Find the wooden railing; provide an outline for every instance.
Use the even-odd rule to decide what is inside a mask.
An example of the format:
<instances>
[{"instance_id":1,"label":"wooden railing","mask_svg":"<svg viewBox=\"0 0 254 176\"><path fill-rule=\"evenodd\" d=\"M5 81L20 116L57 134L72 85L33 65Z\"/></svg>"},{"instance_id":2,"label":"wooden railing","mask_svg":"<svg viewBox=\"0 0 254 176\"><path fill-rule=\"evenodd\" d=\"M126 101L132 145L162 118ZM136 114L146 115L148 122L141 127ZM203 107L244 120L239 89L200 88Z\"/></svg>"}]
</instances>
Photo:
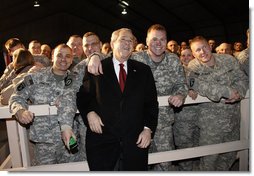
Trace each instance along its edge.
<instances>
[{"instance_id":1,"label":"wooden railing","mask_svg":"<svg viewBox=\"0 0 254 176\"><path fill-rule=\"evenodd\" d=\"M174 161L183 159L192 158L214 154L216 154L234 151L238 151L239 161L240 161L239 170L242 171L249 171L249 131L250 123L249 98L249 91L245 98L241 102L241 123L240 140L236 141L218 144L175 150L162 152L154 153L149 154L149 164L159 163L169 161ZM6 119L7 128L9 145L10 151L10 155L6 159L1 165L0 170L15 171L88 171L89 169L86 161L51 165L33 166L33 168L30 164L30 159L28 147L28 142L27 133L26 129L17 123L15 119L11 118L8 107L0 107L0 119ZM29 107L29 110L33 112L37 115L52 115L57 113L57 109L53 106L45 105L33 105ZM208 102L210 100L204 97L199 96L195 101L188 97L186 99L185 104L201 103ZM168 96L164 96L159 98L158 96L159 106L168 106Z\"/></svg>"}]
</instances>

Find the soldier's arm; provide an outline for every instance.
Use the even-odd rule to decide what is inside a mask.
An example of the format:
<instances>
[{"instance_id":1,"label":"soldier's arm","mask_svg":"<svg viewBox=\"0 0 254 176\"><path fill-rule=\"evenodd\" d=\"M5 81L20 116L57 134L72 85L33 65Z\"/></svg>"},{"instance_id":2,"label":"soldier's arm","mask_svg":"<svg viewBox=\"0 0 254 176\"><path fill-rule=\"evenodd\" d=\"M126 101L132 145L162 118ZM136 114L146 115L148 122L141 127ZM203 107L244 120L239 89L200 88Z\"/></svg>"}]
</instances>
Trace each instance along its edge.
<instances>
[{"instance_id":1,"label":"soldier's arm","mask_svg":"<svg viewBox=\"0 0 254 176\"><path fill-rule=\"evenodd\" d=\"M30 122L33 117L33 114L29 111L28 110L28 105L27 101L32 94L33 86L33 80L31 76L29 75L25 77L21 81L16 84L14 84L14 91L9 100L9 106L10 112L11 114L16 116L18 120L20 120L21 123L25 123L26 124Z\"/></svg>"},{"instance_id":2,"label":"soldier's arm","mask_svg":"<svg viewBox=\"0 0 254 176\"><path fill-rule=\"evenodd\" d=\"M232 85L223 85L212 79L213 78L206 80L202 80L198 78L190 78L190 85L191 89L196 90L201 96L205 96L214 101L220 101L221 98L229 99L229 101L236 101L241 99L246 96L245 95L248 88L248 79L246 75L240 70L239 65L236 60L232 57L232 58L228 60L227 64L231 64L232 71L231 69L227 74L231 80Z\"/></svg>"},{"instance_id":3,"label":"soldier's arm","mask_svg":"<svg viewBox=\"0 0 254 176\"><path fill-rule=\"evenodd\" d=\"M88 72L94 75L98 75L103 74L102 66L101 61L101 60L105 58L104 57L102 54L95 52L97 53L94 53L90 56L88 58L88 63L87 68L88 66Z\"/></svg>"},{"instance_id":4,"label":"soldier's arm","mask_svg":"<svg viewBox=\"0 0 254 176\"><path fill-rule=\"evenodd\" d=\"M2 85L4 81L5 83L5 81L12 71L13 69L13 64L12 63L8 65L6 69L5 69L3 74L0 79L0 89L2 89Z\"/></svg>"},{"instance_id":5,"label":"soldier's arm","mask_svg":"<svg viewBox=\"0 0 254 176\"><path fill-rule=\"evenodd\" d=\"M0 90L2 90L11 84L12 80L17 76L14 70L12 70L8 69L8 66L4 73L0 79Z\"/></svg>"},{"instance_id":6,"label":"soldier's arm","mask_svg":"<svg viewBox=\"0 0 254 176\"><path fill-rule=\"evenodd\" d=\"M223 98L228 98L233 94L233 90L230 86L226 85L222 85L212 79L204 80L203 80L198 77L197 77L190 75L189 74L187 82L189 85L190 90L194 90L194 91L198 92L199 95L206 97L213 101L220 101L222 97Z\"/></svg>"},{"instance_id":7,"label":"soldier's arm","mask_svg":"<svg viewBox=\"0 0 254 176\"><path fill-rule=\"evenodd\" d=\"M76 100L76 90L75 84L78 84L74 81L76 80L73 80L72 85L71 87L64 89L62 97L60 103L58 107L58 119L61 129L63 129L67 126L71 128L72 126L74 117L77 111Z\"/></svg>"},{"instance_id":8,"label":"soldier's arm","mask_svg":"<svg viewBox=\"0 0 254 176\"><path fill-rule=\"evenodd\" d=\"M249 82L248 78L244 72L240 69L240 66L238 62L234 59L232 59L232 63L233 67L232 65L233 71L231 72L232 74L232 89L238 90L237 91L239 94L241 99L244 98L249 87Z\"/></svg>"},{"instance_id":9,"label":"soldier's arm","mask_svg":"<svg viewBox=\"0 0 254 176\"><path fill-rule=\"evenodd\" d=\"M178 58L176 61L177 62L176 65L175 70L177 78L176 79L177 81L175 83L173 89L174 87L174 95L179 95L181 97L186 98L186 97L188 94L188 87L186 83L186 78L183 67Z\"/></svg>"}]
</instances>

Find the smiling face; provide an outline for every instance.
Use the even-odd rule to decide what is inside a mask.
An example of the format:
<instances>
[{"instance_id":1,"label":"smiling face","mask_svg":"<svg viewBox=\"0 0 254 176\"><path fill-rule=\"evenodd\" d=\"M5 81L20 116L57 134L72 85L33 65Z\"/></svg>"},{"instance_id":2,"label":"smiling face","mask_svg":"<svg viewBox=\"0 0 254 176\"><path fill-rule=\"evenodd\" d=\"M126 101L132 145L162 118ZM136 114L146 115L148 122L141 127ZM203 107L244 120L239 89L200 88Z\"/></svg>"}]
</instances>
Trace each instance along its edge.
<instances>
[{"instance_id":1,"label":"smiling face","mask_svg":"<svg viewBox=\"0 0 254 176\"><path fill-rule=\"evenodd\" d=\"M200 39L196 40L192 39L194 40L191 43L191 48L193 56L199 60L200 62L201 63L208 66L213 66L214 64L214 60L212 56L211 48L208 43L205 39Z\"/></svg>"},{"instance_id":2,"label":"smiling face","mask_svg":"<svg viewBox=\"0 0 254 176\"><path fill-rule=\"evenodd\" d=\"M72 63L73 57L72 51L70 47L64 44L60 44L62 45L59 45L55 48L53 58L53 72L58 75L64 75Z\"/></svg>"},{"instance_id":3,"label":"smiling face","mask_svg":"<svg viewBox=\"0 0 254 176\"><path fill-rule=\"evenodd\" d=\"M113 52L114 57L120 62L123 62L127 60L132 53L133 51L133 40L134 38L132 33L131 30L130 30L126 28L121 28L123 29L118 30L114 32L113 32L111 40L111 45Z\"/></svg>"},{"instance_id":4,"label":"smiling face","mask_svg":"<svg viewBox=\"0 0 254 176\"><path fill-rule=\"evenodd\" d=\"M32 54L34 55L42 53L41 52L41 44L37 41L33 41L29 43L29 49L28 49L31 53Z\"/></svg>"},{"instance_id":5,"label":"smiling face","mask_svg":"<svg viewBox=\"0 0 254 176\"><path fill-rule=\"evenodd\" d=\"M230 54L231 55L232 54L232 50L230 44L224 43L220 44L220 45L218 49L218 53L221 54Z\"/></svg>"},{"instance_id":6,"label":"smiling face","mask_svg":"<svg viewBox=\"0 0 254 176\"><path fill-rule=\"evenodd\" d=\"M146 41L148 48L149 53L152 59L155 60L160 59L164 53L166 49L167 42L167 38L166 33L165 31L153 29L153 30L150 31L147 36Z\"/></svg>"},{"instance_id":7,"label":"smiling face","mask_svg":"<svg viewBox=\"0 0 254 176\"><path fill-rule=\"evenodd\" d=\"M190 49L185 49L181 51L180 58L181 63L185 66L187 66L190 61L194 58Z\"/></svg>"},{"instance_id":8,"label":"smiling face","mask_svg":"<svg viewBox=\"0 0 254 176\"><path fill-rule=\"evenodd\" d=\"M178 45L176 41L172 40L168 42L167 45L168 50L173 53L177 53L178 49Z\"/></svg>"}]
</instances>

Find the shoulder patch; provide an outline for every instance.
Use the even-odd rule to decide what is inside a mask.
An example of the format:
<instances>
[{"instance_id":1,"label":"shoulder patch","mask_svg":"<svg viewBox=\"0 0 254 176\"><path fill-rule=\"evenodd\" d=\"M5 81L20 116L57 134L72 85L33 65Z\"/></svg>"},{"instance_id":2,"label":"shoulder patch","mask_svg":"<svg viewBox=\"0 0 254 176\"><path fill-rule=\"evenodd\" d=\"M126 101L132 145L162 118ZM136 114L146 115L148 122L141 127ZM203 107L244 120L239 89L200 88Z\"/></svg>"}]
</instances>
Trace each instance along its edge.
<instances>
[{"instance_id":1,"label":"shoulder patch","mask_svg":"<svg viewBox=\"0 0 254 176\"><path fill-rule=\"evenodd\" d=\"M20 83L21 84L17 87L17 91L19 91L23 90L26 86L24 82Z\"/></svg>"},{"instance_id":2,"label":"shoulder patch","mask_svg":"<svg viewBox=\"0 0 254 176\"><path fill-rule=\"evenodd\" d=\"M17 90L17 91L21 91L22 90L27 86L33 85L34 83L31 76L26 76L28 77L25 77L23 81L18 85Z\"/></svg>"},{"instance_id":3,"label":"shoulder patch","mask_svg":"<svg viewBox=\"0 0 254 176\"><path fill-rule=\"evenodd\" d=\"M30 75L26 77L25 78L24 80L27 86L35 84L34 83L32 77Z\"/></svg>"}]
</instances>

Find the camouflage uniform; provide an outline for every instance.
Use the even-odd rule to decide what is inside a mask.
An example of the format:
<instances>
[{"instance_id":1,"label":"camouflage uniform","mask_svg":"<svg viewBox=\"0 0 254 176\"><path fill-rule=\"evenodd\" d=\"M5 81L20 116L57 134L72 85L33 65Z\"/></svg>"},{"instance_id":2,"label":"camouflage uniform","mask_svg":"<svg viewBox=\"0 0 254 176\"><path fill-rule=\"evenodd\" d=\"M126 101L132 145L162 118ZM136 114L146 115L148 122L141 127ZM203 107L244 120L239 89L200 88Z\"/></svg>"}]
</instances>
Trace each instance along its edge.
<instances>
[{"instance_id":1,"label":"camouflage uniform","mask_svg":"<svg viewBox=\"0 0 254 176\"><path fill-rule=\"evenodd\" d=\"M187 148L195 147L199 145L199 130L198 125L199 107L195 104L190 104L188 105L184 105L178 108L175 108L175 120L173 126L174 142L175 140L176 149L180 149ZM198 165L198 159L194 158L195 159L190 159L178 161L178 170L183 171L190 171L195 170L195 166ZM184 68L186 75L188 71L186 67L184 67Z\"/></svg>"},{"instance_id":2,"label":"camouflage uniform","mask_svg":"<svg viewBox=\"0 0 254 176\"><path fill-rule=\"evenodd\" d=\"M86 133L87 127L86 127L80 114L75 114L74 121L74 125L73 130L75 133L79 147L78 156L77 160L80 161L85 161L87 160L86 153L85 144L86 146L85 140L86 142ZM75 84L74 82L75 86L73 93L75 94L69 96L68 100L72 100L69 102L72 104L76 103L76 92L78 92L80 87L81 86L83 82L83 78L85 73L86 63L87 65L87 59L84 59L74 66L72 70L72 73L76 75ZM72 98L75 97L74 99Z\"/></svg>"},{"instance_id":3,"label":"camouflage uniform","mask_svg":"<svg viewBox=\"0 0 254 176\"><path fill-rule=\"evenodd\" d=\"M186 80L184 74L183 68L178 57L174 54L165 51L165 56L161 62L156 65L148 55L147 51L140 51L142 52L134 53L132 56L133 59L144 63L150 66L151 70L152 70L156 85L157 91L158 96L175 95L180 94L186 97L188 88L187 89ZM160 152L165 151L174 150L174 144L172 126L174 122L174 114L172 106L165 106L163 107L159 107L158 125L156 130L155 135L150 148L150 152ZM171 162L163 162L165 163L156 164L152 170L162 170L166 171L171 170L176 170L172 166Z\"/></svg>"},{"instance_id":4,"label":"camouflage uniform","mask_svg":"<svg viewBox=\"0 0 254 176\"><path fill-rule=\"evenodd\" d=\"M77 64L73 67L72 72L77 75L76 77L78 85L76 85L77 90L78 88L77 92L79 89L79 88L82 84L83 78L85 73L85 69L87 64L87 59L85 59L83 60Z\"/></svg>"},{"instance_id":5,"label":"camouflage uniform","mask_svg":"<svg viewBox=\"0 0 254 176\"><path fill-rule=\"evenodd\" d=\"M202 64L196 59L192 60L187 67L190 71L189 78L190 88L198 92L202 96L209 98L213 102L209 103L202 103L198 105L200 109L200 114L198 117L198 122L200 131L199 146L206 145L215 144L232 141L239 140L240 120L240 102L236 102L231 104L223 102L223 98L229 98L232 90L233 89L237 90L242 98L244 97L248 88L248 79L244 73L240 69L237 60L232 56L225 54L212 54L215 60L215 64L214 67L208 67ZM214 171L219 170L229 170L236 158L236 152L230 152L226 153L201 157L200 162L200 170Z\"/></svg>"},{"instance_id":6,"label":"camouflage uniform","mask_svg":"<svg viewBox=\"0 0 254 176\"><path fill-rule=\"evenodd\" d=\"M10 112L14 115L21 109L27 109L28 105L27 100L33 104L37 105L42 104L47 104L56 105L58 109L58 115L36 116L34 117L33 121L29 127L29 139L35 143L35 153L36 161L35 165L50 164L62 163L67 162L71 162L75 161L74 154L70 154L63 142L61 136L61 126L66 125L72 127L73 123L73 115L76 111L76 104L67 104L66 98L68 93L72 91L74 76L69 71L63 76L58 78L54 75L52 71L52 67L48 67L43 69L36 73L29 74L22 80L17 84L15 86L14 92L10 99L9 104Z\"/></svg>"},{"instance_id":7,"label":"camouflage uniform","mask_svg":"<svg viewBox=\"0 0 254 176\"><path fill-rule=\"evenodd\" d=\"M11 83L12 79L14 79L17 75L16 76L15 72L14 68L13 63L10 63L6 68L3 75L1 76L0 81L0 91L11 84L12 82Z\"/></svg>"},{"instance_id":8,"label":"camouflage uniform","mask_svg":"<svg viewBox=\"0 0 254 176\"><path fill-rule=\"evenodd\" d=\"M247 76L249 76L249 48L244 49L246 50L241 51L237 57L237 60L238 58L240 64L240 68L244 71Z\"/></svg>"},{"instance_id":9,"label":"camouflage uniform","mask_svg":"<svg viewBox=\"0 0 254 176\"><path fill-rule=\"evenodd\" d=\"M76 57L75 58L74 56L73 61L70 67L68 68L71 70L73 70L77 64L78 64L84 60L86 60L86 58L80 57L82 58Z\"/></svg>"}]
</instances>

